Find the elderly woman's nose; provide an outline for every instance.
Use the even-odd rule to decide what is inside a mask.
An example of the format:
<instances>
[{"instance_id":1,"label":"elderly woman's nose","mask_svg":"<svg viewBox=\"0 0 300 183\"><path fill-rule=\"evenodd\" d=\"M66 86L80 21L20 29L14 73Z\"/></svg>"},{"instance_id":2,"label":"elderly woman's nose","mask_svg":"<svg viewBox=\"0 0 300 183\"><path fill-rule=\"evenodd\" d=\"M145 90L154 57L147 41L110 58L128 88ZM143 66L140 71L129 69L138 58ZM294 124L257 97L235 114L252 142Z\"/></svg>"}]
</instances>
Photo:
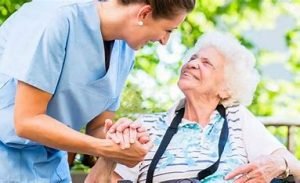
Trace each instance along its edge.
<instances>
[{"instance_id":1,"label":"elderly woman's nose","mask_svg":"<svg viewBox=\"0 0 300 183\"><path fill-rule=\"evenodd\" d=\"M199 69L200 67L199 63L195 61L190 61L187 66L188 68L195 69Z\"/></svg>"}]
</instances>

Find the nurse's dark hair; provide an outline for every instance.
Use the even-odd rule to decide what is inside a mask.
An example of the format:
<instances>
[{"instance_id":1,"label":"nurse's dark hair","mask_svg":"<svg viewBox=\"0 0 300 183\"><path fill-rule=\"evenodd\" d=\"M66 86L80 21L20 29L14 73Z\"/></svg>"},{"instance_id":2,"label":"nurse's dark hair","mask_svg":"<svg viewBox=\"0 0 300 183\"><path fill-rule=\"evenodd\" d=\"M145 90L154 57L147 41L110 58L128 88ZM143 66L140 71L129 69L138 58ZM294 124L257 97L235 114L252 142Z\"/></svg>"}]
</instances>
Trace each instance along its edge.
<instances>
[{"instance_id":1,"label":"nurse's dark hair","mask_svg":"<svg viewBox=\"0 0 300 183\"><path fill-rule=\"evenodd\" d=\"M118 0L121 4L126 5L132 4L135 3L143 3L147 4L151 6L153 10L153 18L165 18L170 19L175 18L173 17L179 14L179 13L183 11L188 12L192 11L195 5L195 0Z\"/></svg>"}]
</instances>

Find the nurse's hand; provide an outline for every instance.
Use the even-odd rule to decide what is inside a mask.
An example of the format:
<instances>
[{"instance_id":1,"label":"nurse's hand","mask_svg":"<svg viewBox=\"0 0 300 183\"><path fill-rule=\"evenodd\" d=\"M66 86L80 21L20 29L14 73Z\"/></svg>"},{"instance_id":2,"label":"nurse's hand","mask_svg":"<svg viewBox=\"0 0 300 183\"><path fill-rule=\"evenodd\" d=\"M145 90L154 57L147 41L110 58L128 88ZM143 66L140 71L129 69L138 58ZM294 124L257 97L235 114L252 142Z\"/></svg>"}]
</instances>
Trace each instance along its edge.
<instances>
[{"instance_id":1,"label":"nurse's hand","mask_svg":"<svg viewBox=\"0 0 300 183\"><path fill-rule=\"evenodd\" d=\"M129 167L133 167L143 160L145 156L153 146L151 142L149 141L148 143L142 144L138 141L137 141L128 148L126 149L122 149L119 144L117 144L111 140L110 139L106 139L106 143L102 147L102 156L104 156L118 163L123 164Z\"/></svg>"},{"instance_id":2,"label":"nurse's hand","mask_svg":"<svg viewBox=\"0 0 300 183\"><path fill-rule=\"evenodd\" d=\"M138 121L133 121L127 118L121 118L116 122L114 123L109 119L106 120L105 123L104 133L106 134L106 138L109 139L113 140L115 143L120 144L121 148L124 149L129 148L131 143L132 144L136 142L134 141L138 141L142 144L147 144L150 140L149 135L147 132L146 128L142 126L142 124Z\"/></svg>"}]
</instances>

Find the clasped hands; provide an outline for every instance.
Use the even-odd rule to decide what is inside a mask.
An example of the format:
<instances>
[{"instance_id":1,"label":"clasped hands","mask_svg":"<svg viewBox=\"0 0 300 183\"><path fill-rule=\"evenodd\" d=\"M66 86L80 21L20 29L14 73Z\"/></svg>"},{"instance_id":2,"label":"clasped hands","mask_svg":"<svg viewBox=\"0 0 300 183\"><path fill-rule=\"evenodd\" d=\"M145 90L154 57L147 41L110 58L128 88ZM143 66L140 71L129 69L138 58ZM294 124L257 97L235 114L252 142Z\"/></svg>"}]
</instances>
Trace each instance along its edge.
<instances>
[{"instance_id":1,"label":"clasped hands","mask_svg":"<svg viewBox=\"0 0 300 183\"><path fill-rule=\"evenodd\" d=\"M130 148L131 144L137 143L148 149L152 147L149 136L145 127L143 127L141 123L137 121L133 121L127 118L121 118L116 122L114 123L109 119L106 120L105 123L104 131L106 135L106 139L110 139L111 140L115 143L120 145L121 149L126 149Z\"/></svg>"},{"instance_id":2,"label":"clasped hands","mask_svg":"<svg viewBox=\"0 0 300 183\"><path fill-rule=\"evenodd\" d=\"M105 147L105 157L100 157L96 163L93 167L85 180L85 183L108 183L112 181L113 173L116 163L120 163L125 165L129 167L133 167L144 159L144 157L152 147L152 143L150 142L150 138L145 127L143 127L141 123L137 121L133 121L129 119L125 118L120 118L117 122L113 123L112 120L108 119L105 121L104 132L106 135L107 143Z\"/></svg>"}]
</instances>

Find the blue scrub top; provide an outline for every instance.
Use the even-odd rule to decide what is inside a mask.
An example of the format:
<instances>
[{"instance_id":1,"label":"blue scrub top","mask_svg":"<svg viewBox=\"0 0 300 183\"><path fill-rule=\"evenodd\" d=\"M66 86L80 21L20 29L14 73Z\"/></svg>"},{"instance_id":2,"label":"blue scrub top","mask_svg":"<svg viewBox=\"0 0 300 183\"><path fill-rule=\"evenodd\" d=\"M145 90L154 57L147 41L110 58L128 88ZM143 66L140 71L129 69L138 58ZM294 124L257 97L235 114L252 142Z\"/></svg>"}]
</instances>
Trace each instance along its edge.
<instances>
[{"instance_id":1,"label":"blue scrub top","mask_svg":"<svg viewBox=\"0 0 300 183\"><path fill-rule=\"evenodd\" d=\"M105 71L104 47L100 29L100 22L95 1L91 0L63 1L37 0L24 5L3 24L0 29L0 133L0 182L10 181L19 182L70 182L70 178L66 152L59 151L20 137L15 134L13 118L14 114L14 106L17 81L22 81L54 95L48 105L47 114L78 131L95 117L104 111L114 111L120 106L120 94L129 73L133 66L134 52L124 41L116 40L112 51L109 71Z\"/></svg>"}]
</instances>

